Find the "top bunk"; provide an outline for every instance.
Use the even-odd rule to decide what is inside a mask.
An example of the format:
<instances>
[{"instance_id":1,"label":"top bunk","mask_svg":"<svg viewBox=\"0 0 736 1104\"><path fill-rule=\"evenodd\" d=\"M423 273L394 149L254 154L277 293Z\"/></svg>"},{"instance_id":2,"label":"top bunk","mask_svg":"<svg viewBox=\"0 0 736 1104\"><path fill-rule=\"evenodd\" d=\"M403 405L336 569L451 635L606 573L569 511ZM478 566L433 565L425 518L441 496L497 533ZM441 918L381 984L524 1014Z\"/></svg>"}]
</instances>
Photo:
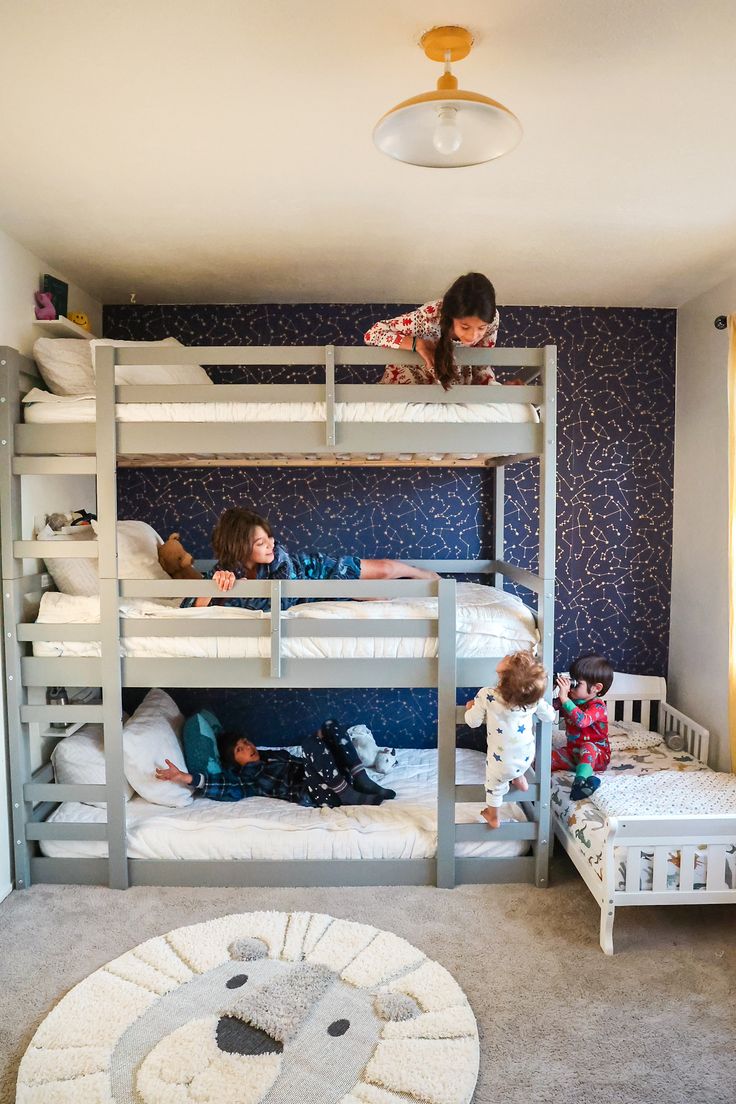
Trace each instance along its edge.
<instances>
[{"instance_id":1,"label":"top bunk","mask_svg":"<svg viewBox=\"0 0 736 1104\"><path fill-rule=\"evenodd\" d=\"M439 386L404 386L339 382L341 377L368 374L389 363L418 363L418 354L365 346L184 347L177 342L125 343L46 339L38 364L9 348L0 349L3 393L10 405L15 474L96 473L113 451L118 466L337 466L346 465L497 466L543 454L554 445L556 373L556 349L469 348L456 350L458 365L491 365L497 372L498 384L487 386L458 385L446 392ZM212 383L205 366L264 368L266 377L276 368L297 366L320 381L307 383Z\"/></svg>"}]
</instances>

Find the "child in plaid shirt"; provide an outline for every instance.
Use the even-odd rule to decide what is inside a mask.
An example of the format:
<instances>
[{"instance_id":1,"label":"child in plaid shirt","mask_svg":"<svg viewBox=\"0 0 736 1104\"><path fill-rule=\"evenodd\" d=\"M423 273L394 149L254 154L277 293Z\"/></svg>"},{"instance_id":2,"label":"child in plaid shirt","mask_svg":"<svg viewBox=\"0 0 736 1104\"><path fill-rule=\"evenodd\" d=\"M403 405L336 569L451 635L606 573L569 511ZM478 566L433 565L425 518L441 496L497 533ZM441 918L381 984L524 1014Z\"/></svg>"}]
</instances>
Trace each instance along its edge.
<instances>
[{"instance_id":1,"label":"child in plaid shirt","mask_svg":"<svg viewBox=\"0 0 736 1104\"><path fill-rule=\"evenodd\" d=\"M608 738L608 719L607 708L601 697L610 689L614 673L610 663L605 659L595 655L583 655L570 665L570 677L561 675L557 677L558 696L553 700L553 707L559 710L567 732L567 746L552 750L552 771L575 770L575 775L571 790L571 798L576 801L589 797L601 784L594 771L605 771L610 761L610 746Z\"/></svg>"},{"instance_id":2,"label":"child in plaid shirt","mask_svg":"<svg viewBox=\"0 0 736 1104\"><path fill-rule=\"evenodd\" d=\"M347 731L335 721L329 720L322 724L321 728L302 742L303 758L297 758L282 750L259 750L252 742L235 732L223 732L218 735L218 746L224 773L215 775L202 773L194 775L182 771L167 759L166 767L156 768L156 778L191 786L196 795L220 801L236 801L253 796L267 796L309 807L367 804L377 805L396 796L394 791L380 786L369 777Z\"/></svg>"}]
</instances>

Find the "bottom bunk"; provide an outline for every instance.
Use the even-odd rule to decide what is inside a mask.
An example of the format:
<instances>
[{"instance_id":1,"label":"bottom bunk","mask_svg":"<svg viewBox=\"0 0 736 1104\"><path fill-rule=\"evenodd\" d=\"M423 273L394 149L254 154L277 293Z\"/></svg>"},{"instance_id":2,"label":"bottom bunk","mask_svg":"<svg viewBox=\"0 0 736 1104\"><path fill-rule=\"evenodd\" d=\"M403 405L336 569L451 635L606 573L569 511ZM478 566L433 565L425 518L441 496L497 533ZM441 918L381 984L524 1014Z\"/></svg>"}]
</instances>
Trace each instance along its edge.
<instances>
[{"instance_id":1,"label":"bottom bunk","mask_svg":"<svg viewBox=\"0 0 736 1104\"><path fill-rule=\"evenodd\" d=\"M251 797L233 804L200 798L181 808L167 808L134 796L126 805L128 859L183 862L298 863L380 860L387 861L427 860L436 857L438 760L436 749L400 749L396 767L382 782L396 791L396 798L381 805L307 808L266 797ZM455 843L457 859L476 857L515 858L527 854L533 829L519 804L504 805L502 815L507 823L494 832L487 830L488 840ZM106 858L109 849L105 839L40 839L41 853L51 859ZM68 832L80 825L104 825L106 808L75 802L63 802L44 823L65 826ZM486 756L474 750L458 749L456 761L456 780L459 785L482 785ZM462 802L455 807L457 824L480 824L481 803Z\"/></svg>"},{"instance_id":2,"label":"bottom bunk","mask_svg":"<svg viewBox=\"0 0 736 1104\"><path fill-rule=\"evenodd\" d=\"M707 732L661 701L658 733L635 721L611 723L611 764L601 776L602 784L590 800L571 801L572 773L558 772L552 775L551 804L553 830L601 908L600 943L605 953L613 954L613 925L616 907L627 905L654 905L736 903L736 776L714 772L694 753L700 743L702 758L707 758ZM670 723L673 734L681 737L677 749L668 747L663 734Z\"/></svg>"}]
</instances>

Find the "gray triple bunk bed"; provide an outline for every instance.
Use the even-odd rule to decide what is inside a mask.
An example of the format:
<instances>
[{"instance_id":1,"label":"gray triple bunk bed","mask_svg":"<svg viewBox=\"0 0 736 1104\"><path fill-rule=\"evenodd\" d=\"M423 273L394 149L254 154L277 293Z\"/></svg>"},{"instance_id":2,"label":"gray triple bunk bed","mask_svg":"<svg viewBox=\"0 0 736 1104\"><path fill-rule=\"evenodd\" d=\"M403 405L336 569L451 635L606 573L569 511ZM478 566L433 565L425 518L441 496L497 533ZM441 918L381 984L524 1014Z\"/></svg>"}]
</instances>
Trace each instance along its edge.
<instances>
[{"instance_id":1,"label":"gray triple bunk bed","mask_svg":"<svg viewBox=\"0 0 736 1104\"><path fill-rule=\"evenodd\" d=\"M90 424L23 424L22 395L41 383L34 361L9 348L0 349L1 520L5 670L15 882L20 889L37 882L131 885L301 885L434 884L444 887L471 882L528 881L547 886L550 833L550 725L538 725L536 760L528 791L511 790L508 800L520 803L525 816L491 831L484 823L456 823L456 803L484 801L483 785L456 785L456 728L464 712L456 704L457 688L488 684L500 655L466 658L456 655L456 579L341 582L239 582L236 593L271 597L271 619L221 622L199 609L196 628L181 621L120 617L120 599L217 594L213 583L122 579L118 578L116 469L121 465L275 464L474 464L494 469L494 560L420 561L440 573L487 575L498 588L508 580L535 595L540 657L550 672L553 661L556 449L556 348L459 350L460 363L490 364L524 385L442 388L335 383L335 366L416 362L413 354L365 347L195 347L170 349L128 345L96 348L96 421ZM340 687L428 687L437 689L437 851L433 857L396 859L212 861L129 858L127 849L122 724L122 688L151 686L269 688ZM24 563L60 554L59 543L22 539L22 484L25 476L94 475L100 537L69 548L69 555L98 557L100 624L39 624L28 611L36 609L49 577ZM281 613L281 597L330 598L436 597L433 613L423 620L361 619L350 628L351 635L436 637L436 651L430 658L285 658L284 641L307 632L306 620L290 620ZM116 366L183 363L195 365L322 365L324 383L272 385L116 385ZM106 781L103 786L56 784L49 763L32 772L29 738L63 739L50 723L103 723ZM504 467L530 457L539 457L539 572L533 573L504 562ZM309 421L228 422L125 421L126 404L170 403L175 389L175 403L315 404ZM270 636L268 658L145 658L123 655L126 637L183 635ZM532 415L528 421L415 423L347 420L340 413L351 405L388 403L463 405L471 410L492 404L526 404ZM106 802L106 823L58 823L47 819L60 802ZM106 841L107 857L48 857L38 844L74 839ZM32 646L38 642L100 641L100 657L37 656ZM517 857L457 856L458 843L526 840ZM101 701L95 704L46 704L47 687L100 687ZM345 635L345 622L322 621L320 635Z\"/></svg>"}]
</instances>

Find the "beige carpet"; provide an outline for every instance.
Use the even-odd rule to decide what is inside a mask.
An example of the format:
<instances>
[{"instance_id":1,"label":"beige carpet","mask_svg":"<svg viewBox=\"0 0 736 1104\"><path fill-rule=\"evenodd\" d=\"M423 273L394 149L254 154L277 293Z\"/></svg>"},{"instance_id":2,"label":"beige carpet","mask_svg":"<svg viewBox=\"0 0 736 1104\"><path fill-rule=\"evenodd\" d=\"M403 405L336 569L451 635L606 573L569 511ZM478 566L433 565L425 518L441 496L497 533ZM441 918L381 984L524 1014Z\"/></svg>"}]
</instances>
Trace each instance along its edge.
<instances>
[{"instance_id":1,"label":"beige carpet","mask_svg":"<svg viewBox=\"0 0 736 1104\"><path fill-rule=\"evenodd\" d=\"M423 888L307 889L132 889L122 893L96 887L35 886L0 903L0 1104L12 1103L18 1063L39 1022L70 987L116 955L170 928L228 913L260 909L311 910L370 923L403 936L451 971L472 1004L481 1033L481 1070L474 1101L483 1104L733 1104L736 1080L736 907L620 909L615 926L616 956L605 958L598 946L598 912L591 897L564 855L555 859L553 886L545 892L527 886L465 887L447 891Z\"/></svg>"}]
</instances>

